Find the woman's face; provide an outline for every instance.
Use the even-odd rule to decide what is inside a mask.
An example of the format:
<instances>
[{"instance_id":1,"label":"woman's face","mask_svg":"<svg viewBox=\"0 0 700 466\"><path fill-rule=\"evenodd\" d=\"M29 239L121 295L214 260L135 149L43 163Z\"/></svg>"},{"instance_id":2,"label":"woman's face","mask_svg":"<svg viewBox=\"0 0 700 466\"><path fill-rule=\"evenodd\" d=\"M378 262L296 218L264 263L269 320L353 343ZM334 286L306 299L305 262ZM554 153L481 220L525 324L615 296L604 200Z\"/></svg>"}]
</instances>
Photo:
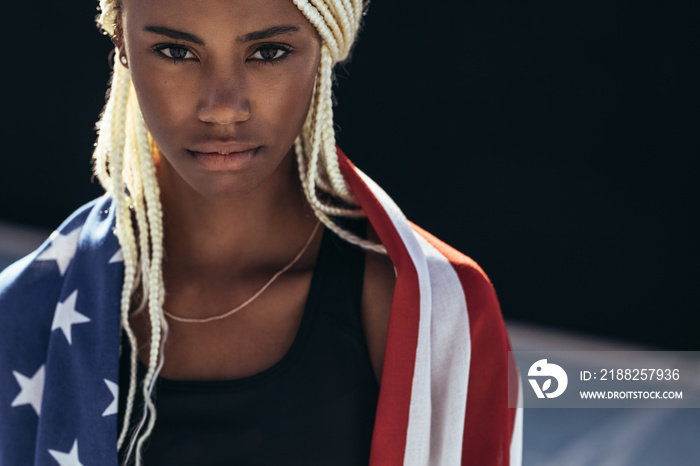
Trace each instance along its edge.
<instances>
[{"instance_id":1,"label":"woman's face","mask_svg":"<svg viewBox=\"0 0 700 466\"><path fill-rule=\"evenodd\" d=\"M262 185L289 174L283 161L289 161L294 140L299 133L308 111L320 54L320 40L314 28L290 0L122 0L121 21L123 36L120 53L125 53L142 113L148 128L165 157L158 166L161 183L189 186L204 197L242 198Z\"/></svg>"}]
</instances>

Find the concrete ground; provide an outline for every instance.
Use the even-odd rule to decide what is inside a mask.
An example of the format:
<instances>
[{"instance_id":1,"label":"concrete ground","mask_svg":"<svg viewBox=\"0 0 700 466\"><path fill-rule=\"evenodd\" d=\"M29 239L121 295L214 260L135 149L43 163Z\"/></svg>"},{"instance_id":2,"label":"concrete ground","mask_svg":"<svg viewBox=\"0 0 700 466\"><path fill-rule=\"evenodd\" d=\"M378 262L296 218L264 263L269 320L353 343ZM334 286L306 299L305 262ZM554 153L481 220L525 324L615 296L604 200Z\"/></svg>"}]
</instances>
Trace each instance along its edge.
<instances>
[{"instance_id":1,"label":"concrete ground","mask_svg":"<svg viewBox=\"0 0 700 466\"><path fill-rule=\"evenodd\" d=\"M524 409L523 466L700 466L700 409L621 408L615 409L603 409L570 408L566 409ZM508 326L514 351L630 351L659 349L633 346L512 322Z\"/></svg>"},{"instance_id":2,"label":"concrete ground","mask_svg":"<svg viewBox=\"0 0 700 466\"><path fill-rule=\"evenodd\" d=\"M29 228L18 225L0 222L0 271L13 262L27 254L35 249L48 237L51 232Z\"/></svg>"}]
</instances>

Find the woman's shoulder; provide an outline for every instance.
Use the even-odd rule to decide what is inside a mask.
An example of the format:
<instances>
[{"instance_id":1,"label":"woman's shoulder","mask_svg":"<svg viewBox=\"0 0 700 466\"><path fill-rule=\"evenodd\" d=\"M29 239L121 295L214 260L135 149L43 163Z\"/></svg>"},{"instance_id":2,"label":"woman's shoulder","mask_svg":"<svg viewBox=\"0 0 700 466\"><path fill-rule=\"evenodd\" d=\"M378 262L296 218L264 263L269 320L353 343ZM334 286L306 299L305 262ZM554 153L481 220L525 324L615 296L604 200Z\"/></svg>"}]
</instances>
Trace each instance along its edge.
<instances>
[{"instance_id":1,"label":"woman's shoulder","mask_svg":"<svg viewBox=\"0 0 700 466\"><path fill-rule=\"evenodd\" d=\"M388 247L391 255L383 255L371 252L367 252L363 298L363 321L375 372L381 373L383 357L392 311L397 314L394 321L403 324L410 320L411 310L434 321L450 321L457 319L463 322L465 330L471 326L471 334L477 329L505 341L505 330L498 300L493 285L484 271L475 261L416 225L408 221L411 234L403 234L400 248L395 244ZM371 227L368 232L368 239L378 241L379 237Z\"/></svg>"},{"instance_id":2,"label":"woman's shoulder","mask_svg":"<svg viewBox=\"0 0 700 466\"><path fill-rule=\"evenodd\" d=\"M343 153L339 150L339 162L341 170L373 228L377 233L379 241L385 246L398 276L406 277L402 280L407 284L402 290L418 290L421 286L445 289L458 295L460 291L466 294L477 294L483 296L490 310L500 312L493 287L485 273L472 259L446 244L408 220L388 194L374 181L355 167ZM410 291L401 295L411 295Z\"/></svg>"},{"instance_id":3,"label":"woman's shoulder","mask_svg":"<svg viewBox=\"0 0 700 466\"><path fill-rule=\"evenodd\" d=\"M425 259L426 272L422 274L424 281L429 282L434 305L430 307L437 316L448 316L460 309L468 315L466 323L474 344L483 340L490 340L492 344L505 350L509 348L508 338L499 302L494 286L485 272L472 258L452 247L411 222L411 228L421 247L421 251Z\"/></svg>"},{"instance_id":4,"label":"woman's shoulder","mask_svg":"<svg viewBox=\"0 0 700 466\"><path fill-rule=\"evenodd\" d=\"M495 293L493 285L484 270L472 258L449 245L415 224L411 222L411 227L419 241L424 243L422 250L426 253L428 266L432 265L436 266L441 263L448 263L457 275L460 280L461 285L473 291L479 290L485 293L493 294L493 298L495 298ZM439 273L438 270L433 270L433 273Z\"/></svg>"}]
</instances>

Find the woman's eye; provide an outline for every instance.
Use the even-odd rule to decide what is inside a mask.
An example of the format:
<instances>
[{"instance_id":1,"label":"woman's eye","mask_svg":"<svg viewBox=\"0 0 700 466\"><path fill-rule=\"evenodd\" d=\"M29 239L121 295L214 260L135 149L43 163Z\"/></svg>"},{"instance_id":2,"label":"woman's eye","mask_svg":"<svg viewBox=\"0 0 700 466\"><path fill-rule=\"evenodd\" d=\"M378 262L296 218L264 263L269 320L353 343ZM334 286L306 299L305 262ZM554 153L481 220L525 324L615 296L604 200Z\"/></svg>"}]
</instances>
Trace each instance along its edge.
<instances>
[{"instance_id":1,"label":"woman's eye","mask_svg":"<svg viewBox=\"0 0 700 466\"><path fill-rule=\"evenodd\" d=\"M168 46L164 46L157 49L161 54L168 58L176 60L183 60L188 59L195 58L194 54L190 51L184 47Z\"/></svg>"},{"instance_id":2,"label":"woman's eye","mask_svg":"<svg viewBox=\"0 0 700 466\"><path fill-rule=\"evenodd\" d=\"M282 58L291 51L286 48L279 46L266 46L258 49L251 57L251 58L259 60L268 61L273 61L278 60Z\"/></svg>"}]
</instances>

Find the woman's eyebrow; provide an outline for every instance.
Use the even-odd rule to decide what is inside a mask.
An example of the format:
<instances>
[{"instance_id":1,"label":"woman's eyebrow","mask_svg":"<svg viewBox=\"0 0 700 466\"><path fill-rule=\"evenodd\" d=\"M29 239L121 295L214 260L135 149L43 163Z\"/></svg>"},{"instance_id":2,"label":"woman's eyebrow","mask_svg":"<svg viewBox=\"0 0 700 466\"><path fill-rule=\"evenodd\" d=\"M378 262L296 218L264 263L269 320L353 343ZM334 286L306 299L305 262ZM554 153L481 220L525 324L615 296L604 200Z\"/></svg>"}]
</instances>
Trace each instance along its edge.
<instances>
[{"instance_id":1,"label":"woman's eyebrow","mask_svg":"<svg viewBox=\"0 0 700 466\"><path fill-rule=\"evenodd\" d=\"M279 35L286 34L299 31L301 29L297 26L293 25L278 25L280 26L275 26L262 30L253 32L240 36L236 40L239 42L247 42L264 39Z\"/></svg>"},{"instance_id":2,"label":"woman's eyebrow","mask_svg":"<svg viewBox=\"0 0 700 466\"><path fill-rule=\"evenodd\" d=\"M300 30L299 26L291 25L281 25L277 26L273 26L263 30L253 32L240 36L236 40L239 42L247 42L265 39L279 35L292 33ZM200 45L205 45L205 41L193 34L177 30L162 26L156 26L150 25L144 27L144 30L153 33L166 36L175 39L188 41Z\"/></svg>"},{"instance_id":3,"label":"woman's eyebrow","mask_svg":"<svg viewBox=\"0 0 700 466\"><path fill-rule=\"evenodd\" d=\"M167 27L159 26L145 26L143 30L157 34L166 36L175 39L188 41L194 43L198 45L205 45L205 42L200 38L195 35L182 31L172 29Z\"/></svg>"}]
</instances>

